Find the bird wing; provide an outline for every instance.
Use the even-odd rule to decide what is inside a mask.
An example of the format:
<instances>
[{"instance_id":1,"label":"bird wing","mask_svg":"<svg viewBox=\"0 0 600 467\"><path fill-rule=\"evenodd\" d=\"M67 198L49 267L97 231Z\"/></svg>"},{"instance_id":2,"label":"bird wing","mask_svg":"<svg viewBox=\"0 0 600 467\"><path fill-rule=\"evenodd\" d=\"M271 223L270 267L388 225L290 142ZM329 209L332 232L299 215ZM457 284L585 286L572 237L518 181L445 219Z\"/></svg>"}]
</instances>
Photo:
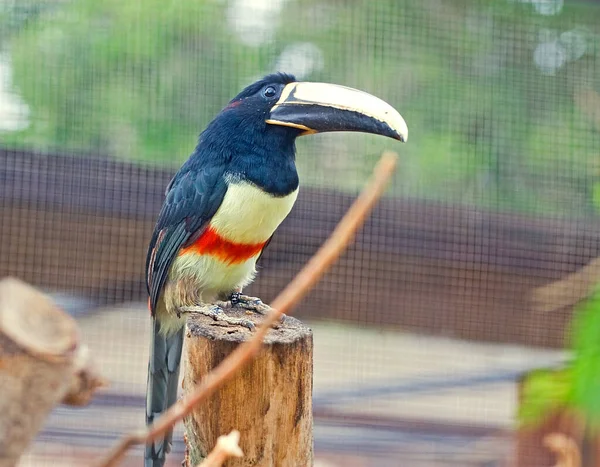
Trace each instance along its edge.
<instances>
[{"instance_id":1,"label":"bird wing","mask_svg":"<svg viewBox=\"0 0 600 467\"><path fill-rule=\"evenodd\" d=\"M265 242L265 243L256 261L257 265L258 264L263 256L264 252L271 242L273 238L274 234Z\"/></svg>"},{"instance_id":2,"label":"bird wing","mask_svg":"<svg viewBox=\"0 0 600 467\"><path fill-rule=\"evenodd\" d=\"M166 193L166 197L159 215L149 246L146 262L146 278L148 291L150 298L150 309L153 315L157 302L171 265L181 248L190 244L200 236L220 206L227 190L227 186L224 176L225 171L223 167L212 167L179 172L169 184Z\"/></svg>"}]
</instances>

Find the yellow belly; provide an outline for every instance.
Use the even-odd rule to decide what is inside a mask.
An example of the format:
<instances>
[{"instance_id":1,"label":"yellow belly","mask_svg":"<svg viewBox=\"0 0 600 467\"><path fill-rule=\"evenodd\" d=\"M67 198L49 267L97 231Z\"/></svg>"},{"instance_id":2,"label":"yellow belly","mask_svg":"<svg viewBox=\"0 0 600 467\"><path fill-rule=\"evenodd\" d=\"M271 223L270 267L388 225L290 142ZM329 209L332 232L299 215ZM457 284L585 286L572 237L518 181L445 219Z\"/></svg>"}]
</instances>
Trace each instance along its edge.
<instances>
[{"instance_id":1,"label":"yellow belly","mask_svg":"<svg viewBox=\"0 0 600 467\"><path fill-rule=\"evenodd\" d=\"M170 269L156 313L166 313L174 318L177 307L188 305L196 305L210 303L245 287L254 279L256 272L256 261L260 255L260 251L245 260L233 262L227 260L221 255L196 253L192 247L184 254L177 256ZM289 213L297 197L298 190L284 197L273 197L251 184L245 182L229 183L227 192L221 205L210 222L210 229L226 241L239 244L256 244L266 242Z\"/></svg>"}]
</instances>

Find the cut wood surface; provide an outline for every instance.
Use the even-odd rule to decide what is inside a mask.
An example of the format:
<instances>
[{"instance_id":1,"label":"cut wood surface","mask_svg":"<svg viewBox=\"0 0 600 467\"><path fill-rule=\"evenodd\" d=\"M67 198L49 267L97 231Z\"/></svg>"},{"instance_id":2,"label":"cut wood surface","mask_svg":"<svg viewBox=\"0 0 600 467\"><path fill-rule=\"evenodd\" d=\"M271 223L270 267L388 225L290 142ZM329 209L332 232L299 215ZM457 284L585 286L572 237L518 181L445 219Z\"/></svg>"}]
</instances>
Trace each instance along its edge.
<instances>
[{"instance_id":1,"label":"cut wood surface","mask_svg":"<svg viewBox=\"0 0 600 467\"><path fill-rule=\"evenodd\" d=\"M233 430L239 430L241 435L239 445L245 456L228 460L226 466L231 467L287 467L312 465L313 449L312 424L312 389L313 351L312 330L293 317L286 317L275 329L270 330L265 339L265 345L255 360L246 367L205 403L199 405L185 421L190 464L195 466L213 449L219 436L226 434ZM188 391L242 342L252 337L252 331L239 327L223 326L211 319L200 315L191 315L188 321L183 361L184 371L184 392ZM250 319L258 324L261 318L254 314L250 315L243 311L227 310L228 315Z\"/></svg>"},{"instance_id":2,"label":"cut wood surface","mask_svg":"<svg viewBox=\"0 0 600 467\"><path fill-rule=\"evenodd\" d=\"M80 343L77 325L71 317L59 309L44 295L17 279L7 278L0 282L0 467L13 467L27 446L39 430L52 408L61 402L76 405L87 404L96 388L105 382L95 373L86 347Z\"/></svg>"}]
</instances>

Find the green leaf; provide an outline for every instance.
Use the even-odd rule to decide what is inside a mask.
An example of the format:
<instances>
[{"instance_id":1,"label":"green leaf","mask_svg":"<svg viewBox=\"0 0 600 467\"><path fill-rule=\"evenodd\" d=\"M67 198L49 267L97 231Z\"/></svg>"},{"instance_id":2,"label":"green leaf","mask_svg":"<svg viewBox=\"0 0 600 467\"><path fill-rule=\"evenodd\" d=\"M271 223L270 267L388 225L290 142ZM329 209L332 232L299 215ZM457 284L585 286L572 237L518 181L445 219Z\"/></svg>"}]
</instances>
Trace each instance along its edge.
<instances>
[{"instance_id":1,"label":"green leaf","mask_svg":"<svg viewBox=\"0 0 600 467\"><path fill-rule=\"evenodd\" d=\"M600 425L600 291L596 291L592 296L578 307L573 318L572 329L572 345L574 353L574 358L571 365L573 376L573 390L570 402L584 413L589 423L596 426Z\"/></svg>"},{"instance_id":2,"label":"green leaf","mask_svg":"<svg viewBox=\"0 0 600 467\"><path fill-rule=\"evenodd\" d=\"M566 406L567 406L572 390L573 382L573 376L571 368L561 370L538 370L527 375L523 383L523 396L518 413L518 421L521 426L535 425L541 422L550 414Z\"/></svg>"}]
</instances>

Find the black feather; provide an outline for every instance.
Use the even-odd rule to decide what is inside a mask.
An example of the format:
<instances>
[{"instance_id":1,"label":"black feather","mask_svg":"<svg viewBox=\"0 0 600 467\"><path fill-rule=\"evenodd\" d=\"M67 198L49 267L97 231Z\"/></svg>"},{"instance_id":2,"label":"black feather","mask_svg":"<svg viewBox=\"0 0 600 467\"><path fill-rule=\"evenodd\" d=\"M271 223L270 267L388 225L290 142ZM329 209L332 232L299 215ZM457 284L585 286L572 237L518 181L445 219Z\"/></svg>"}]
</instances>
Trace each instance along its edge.
<instances>
[{"instance_id":1,"label":"black feather","mask_svg":"<svg viewBox=\"0 0 600 467\"><path fill-rule=\"evenodd\" d=\"M148 251L146 266L148 292L150 296L150 308L153 314L158 300L171 266L180 249L187 244L189 239L193 237L197 238L201 232L208 224L220 205L226 193L225 167L218 165L200 170L181 170L170 183L166 198L158 218Z\"/></svg>"},{"instance_id":2,"label":"black feather","mask_svg":"<svg viewBox=\"0 0 600 467\"><path fill-rule=\"evenodd\" d=\"M153 314L171 266L180 249L197 239L221 204L227 190L227 179L248 182L275 196L285 196L298 188L298 177L295 165L295 139L302 130L265 123L274 102L264 99L261 92L265 86L272 85L281 90L287 84L295 81L295 76L279 73L269 75L245 88L217 116L201 134L194 152L167 186L164 203L158 218L149 246L146 263L147 286L150 297L150 306Z\"/></svg>"},{"instance_id":3,"label":"black feather","mask_svg":"<svg viewBox=\"0 0 600 467\"><path fill-rule=\"evenodd\" d=\"M146 263L147 284L153 316L171 267L181 248L198 239L217 211L225 196L228 182L248 182L274 196L285 196L298 188L298 177L295 165L295 139L303 131L297 128L266 124L267 119L278 97L264 95L265 86L273 86L280 95L286 84L296 80L292 75L276 74L270 75L247 87L223 109L201 134L194 152L169 183L150 243ZM155 316L147 395L147 423L150 423L176 401L179 366L183 336L182 328L169 337L161 334L160 317ZM171 438L170 432L164 439L149 444L145 452L145 465L155 467L164 466L165 454Z\"/></svg>"},{"instance_id":4,"label":"black feather","mask_svg":"<svg viewBox=\"0 0 600 467\"><path fill-rule=\"evenodd\" d=\"M285 85L296 81L296 79L293 75L284 73L273 73L251 84L242 90L235 98L230 101L230 103L253 96L265 86L268 85L274 85L276 84Z\"/></svg>"}]
</instances>

